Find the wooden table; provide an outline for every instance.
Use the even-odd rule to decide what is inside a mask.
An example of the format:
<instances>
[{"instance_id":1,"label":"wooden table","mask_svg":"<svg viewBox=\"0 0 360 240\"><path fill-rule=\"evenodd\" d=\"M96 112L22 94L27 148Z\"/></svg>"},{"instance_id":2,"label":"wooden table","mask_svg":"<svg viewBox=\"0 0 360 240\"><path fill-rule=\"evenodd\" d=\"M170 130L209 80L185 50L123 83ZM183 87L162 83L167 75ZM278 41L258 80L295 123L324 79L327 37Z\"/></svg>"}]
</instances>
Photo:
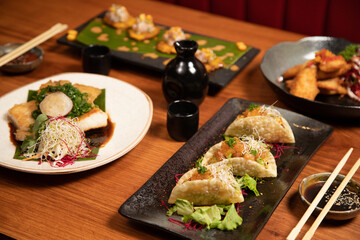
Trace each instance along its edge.
<instances>
[{"instance_id":1,"label":"wooden table","mask_svg":"<svg viewBox=\"0 0 360 240\"><path fill-rule=\"evenodd\" d=\"M141 89L151 97L154 105L153 121L147 134L140 144L124 156L108 165L88 171L69 175L36 175L0 168L0 233L19 239L173 239L172 235L131 222L117 213L119 206L147 181L184 143L174 141L168 136L166 128L166 102L161 92L161 74L142 69L124 63L111 69L110 76L127 82ZM255 59L224 89L215 96L208 96L200 107L200 125L204 125L229 98L236 97L267 104L273 103L278 99L266 83L259 66L265 52L273 45L283 41L295 41L305 36L251 24L155 1L124 0L120 1L135 15L142 13L151 13L158 23L173 26L182 26L184 30L234 41L242 41L262 50ZM3 0L0 4L0 45L10 42L25 42L43 32L57 22L69 24L69 29L77 27L92 17L107 9L115 1L79 0L75 1L69 0L56 1L34 0L30 1L20 0ZM297 194L298 185L304 177L314 173L332 171L351 145L356 149L341 173L346 174L360 154L359 140L360 130L357 124L327 122L334 126L335 130L332 135L315 154L298 177L259 235L257 239L284 239L300 219L305 210L301 203ZM82 72L80 52L67 46L57 44L56 40L61 34L40 45L45 51L44 61L35 71L22 75L0 75L0 92L1 96L15 89L43 78L65 72ZM357 239L359 235L360 216L350 221L322 223L315 235L315 239ZM311 217L298 237L302 237L315 218ZM360 173L356 173L354 179L360 182ZM287 108L281 101L276 106Z\"/></svg>"}]
</instances>

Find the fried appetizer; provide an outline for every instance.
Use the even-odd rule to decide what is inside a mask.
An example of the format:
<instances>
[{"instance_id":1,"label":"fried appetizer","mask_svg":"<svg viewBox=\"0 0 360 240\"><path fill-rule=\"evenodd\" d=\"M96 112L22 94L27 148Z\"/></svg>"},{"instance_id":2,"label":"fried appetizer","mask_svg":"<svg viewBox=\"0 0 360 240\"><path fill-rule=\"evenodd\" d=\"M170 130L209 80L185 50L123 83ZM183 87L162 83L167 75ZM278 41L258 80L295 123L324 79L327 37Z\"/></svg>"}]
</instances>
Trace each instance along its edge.
<instances>
[{"instance_id":1,"label":"fried appetizer","mask_svg":"<svg viewBox=\"0 0 360 240\"><path fill-rule=\"evenodd\" d=\"M76 83L72 85L74 86L74 87L80 90L81 93L86 93L87 95L87 99L90 104L94 105L94 103L93 103L95 100L101 93L102 92L101 89L94 87L81 84L78 84Z\"/></svg>"},{"instance_id":2,"label":"fried appetizer","mask_svg":"<svg viewBox=\"0 0 360 240\"><path fill-rule=\"evenodd\" d=\"M151 15L146 15L142 13L136 19L136 21L128 31L129 31L129 36L133 39L140 41L153 38L157 35L158 35L160 31L159 27L156 27L153 22L153 19Z\"/></svg>"},{"instance_id":3,"label":"fried appetizer","mask_svg":"<svg viewBox=\"0 0 360 240\"><path fill-rule=\"evenodd\" d=\"M347 94L347 90L345 86L343 85L343 81L338 77L330 79L319 81L317 83L318 88L319 88L321 93L329 95L338 94L342 95L346 95Z\"/></svg>"},{"instance_id":4,"label":"fried appetizer","mask_svg":"<svg viewBox=\"0 0 360 240\"><path fill-rule=\"evenodd\" d=\"M174 53L175 55L176 51L174 45L175 42L178 41L186 39L185 33L184 33L180 27L171 27L170 29L165 32L163 36L161 41L157 44L156 49L161 52L169 54Z\"/></svg>"},{"instance_id":5,"label":"fried appetizer","mask_svg":"<svg viewBox=\"0 0 360 240\"><path fill-rule=\"evenodd\" d=\"M198 49L195 54L195 55L204 65L207 71L210 72L220 68L224 67L224 64L221 58L217 57L217 56L213 51L212 49L208 48L201 48L203 49Z\"/></svg>"},{"instance_id":6,"label":"fried appetizer","mask_svg":"<svg viewBox=\"0 0 360 240\"><path fill-rule=\"evenodd\" d=\"M93 103L96 98L102 93L101 89L94 87L76 83L72 85L82 93L86 93L88 103L94 105ZM63 85L72 82L65 80L54 81L50 80L49 81L41 85L38 91L39 94L40 90L49 86L56 86Z\"/></svg>"},{"instance_id":7,"label":"fried appetizer","mask_svg":"<svg viewBox=\"0 0 360 240\"><path fill-rule=\"evenodd\" d=\"M283 79L289 79L293 78L303 69L308 66L312 64L312 60L310 60L301 64L296 65L290 68L282 74Z\"/></svg>"},{"instance_id":8,"label":"fried appetizer","mask_svg":"<svg viewBox=\"0 0 360 240\"><path fill-rule=\"evenodd\" d=\"M135 19L134 17L130 15L126 8L126 7L120 5L112 4L112 5L106 13L104 17L104 22L109 25L117 29L126 29L130 27L135 23Z\"/></svg>"},{"instance_id":9,"label":"fried appetizer","mask_svg":"<svg viewBox=\"0 0 360 240\"><path fill-rule=\"evenodd\" d=\"M56 86L63 85L71 82L67 80L63 80L55 81L49 80L49 81L45 83L40 85L40 89L39 87L38 93L44 88L45 88L49 86L54 86L54 87Z\"/></svg>"},{"instance_id":10,"label":"fried appetizer","mask_svg":"<svg viewBox=\"0 0 360 240\"><path fill-rule=\"evenodd\" d=\"M315 59L314 61L318 62L319 71L320 70L327 73L337 71L342 68L344 68L347 64L343 56L339 55L336 55L330 51L326 49L322 49L322 50L315 53Z\"/></svg>"},{"instance_id":11,"label":"fried appetizer","mask_svg":"<svg viewBox=\"0 0 360 240\"><path fill-rule=\"evenodd\" d=\"M34 134L30 132L30 125L34 124L35 120L32 116L32 112L36 110L38 108L35 100L33 100L28 102L20 104L16 104L8 111L8 115L11 121L16 129L15 133L15 139L19 141L24 141L26 138L26 136L30 136L34 135Z\"/></svg>"},{"instance_id":12,"label":"fried appetizer","mask_svg":"<svg viewBox=\"0 0 360 240\"><path fill-rule=\"evenodd\" d=\"M205 167L211 166L215 163L223 162L226 166L230 164L234 175L243 176L247 174L252 177L277 177L277 168L275 160L267 145L262 141L256 140L251 135L243 138L229 137L223 141L215 145L208 150L204 156L202 163Z\"/></svg>"},{"instance_id":13,"label":"fried appetizer","mask_svg":"<svg viewBox=\"0 0 360 240\"><path fill-rule=\"evenodd\" d=\"M317 72L317 78L320 80L326 79L339 77L340 76L348 72L351 68L351 64L346 64L341 68L335 71L331 72L326 72L319 70Z\"/></svg>"},{"instance_id":14,"label":"fried appetizer","mask_svg":"<svg viewBox=\"0 0 360 240\"><path fill-rule=\"evenodd\" d=\"M240 187L233 175L231 171L231 167L221 162L207 166L205 172L200 172L195 168L188 171L181 177L172 191L168 201L170 203L175 203L176 199L182 199L187 200L195 205L229 204L243 202L244 200Z\"/></svg>"},{"instance_id":15,"label":"fried appetizer","mask_svg":"<svg viewBox=\"0 0 360 240\"><path fill-rule=\"evenodd\" d=\"M257 139L263 139L269 143L294 143L295 139L292 131L287 121L281 115L278 111L272 107L269 107L251 104L249 108L240 115L238 115L234 122L232 122L226 130L225 133L226 136L239 137L250 135L254 136L256 140Z\"/></svg>"},{"instance_id":16,"label":"fried appetizer","mask_svg":"<svg viewBox=\"0 0 360 240\"><path fill-rule=\"evenodd\" d=\"M290 85L287 86L290 87L290 93L293 95L310 100L314 100L318 93L320 92L317 86L316 72L316 68L311 67L309 68L305 68L300 71L296 76L294 79L294 82Z\"/></svg>"}]
</instances>

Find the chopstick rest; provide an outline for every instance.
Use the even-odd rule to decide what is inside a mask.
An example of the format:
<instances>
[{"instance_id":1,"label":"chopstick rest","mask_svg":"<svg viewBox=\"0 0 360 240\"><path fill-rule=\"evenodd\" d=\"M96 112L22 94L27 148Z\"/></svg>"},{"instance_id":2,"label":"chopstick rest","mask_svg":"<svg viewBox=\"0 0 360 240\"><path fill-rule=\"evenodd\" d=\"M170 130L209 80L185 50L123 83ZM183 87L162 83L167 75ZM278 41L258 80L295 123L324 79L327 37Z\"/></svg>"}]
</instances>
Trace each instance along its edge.
<instances>
[{"instance_id":1,"label":"chopstick rest","mask_svg":"<svg viewBox=\"0 0 360 240\"><path fill-rule=\"evenodd\" d=\"M298 223L292 230L286 239L288 240L292 240L296 239L296 238L303 226L311 215L314 210L319 203L326 192L347 161L351 154L353 150L351 147L341 160L331 174L310 205Z\"/></svg>"}]
</instances>

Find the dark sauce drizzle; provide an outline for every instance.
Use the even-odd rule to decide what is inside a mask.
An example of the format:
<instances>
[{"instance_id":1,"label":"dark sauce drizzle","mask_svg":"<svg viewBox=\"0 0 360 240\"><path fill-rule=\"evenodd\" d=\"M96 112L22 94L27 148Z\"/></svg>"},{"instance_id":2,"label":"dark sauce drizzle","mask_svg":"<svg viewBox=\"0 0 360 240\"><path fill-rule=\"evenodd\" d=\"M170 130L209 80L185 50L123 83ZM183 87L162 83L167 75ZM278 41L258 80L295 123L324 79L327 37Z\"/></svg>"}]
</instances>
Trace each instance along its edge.
<instances>
[{"instance_id":1,"label":"dark sauce drizzle","mask_svg":"<svg viewBox=\"0 0 360 240\"><path fill-rule=\"evenodd\" d=\"M330 210L337 211L344 211L353 210L357 208L360 208L360 198L358 194L352 191L347 187L345 187L336 201L333 205ZM319 182L309 186L306 190L304 195L306 199L310 202L312 202L315 198L317 194L320 190L324 184L326 182ZM340 184L335 184L333 183L329 188L322 199L321 200L318 205L318 207L323 208L327 203L335 192L339 185Z\"/></svg>"}]
</instances>

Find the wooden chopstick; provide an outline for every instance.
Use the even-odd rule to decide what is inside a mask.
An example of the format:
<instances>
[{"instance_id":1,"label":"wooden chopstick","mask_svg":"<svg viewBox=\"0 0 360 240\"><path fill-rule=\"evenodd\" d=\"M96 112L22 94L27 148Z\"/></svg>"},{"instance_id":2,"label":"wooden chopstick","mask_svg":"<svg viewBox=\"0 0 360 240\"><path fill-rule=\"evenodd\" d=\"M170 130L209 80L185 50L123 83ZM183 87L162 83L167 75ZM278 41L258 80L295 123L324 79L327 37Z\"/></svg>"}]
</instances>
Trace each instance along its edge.
<instances>
[{"instance_id":1,"label":"wooden chopstick","mask_svg":"<svg viewBox=\"0 0 360 240\"><path fill-rule=\"evenodd\" d=\"M311 239L315 232L318 227L328 212L348 183L352 177L358 169L360 165L360 157L355 164L351 169L349 172L345 177L337 189L328 202L318 216L312 225L303 238L303 240L307 240Z\"/></svg>"},{"instance_id":2,"label":"wooden chopstick","mask_svg":"<svg viewBox=\"0 0 360 240\"><path fill-rule=\"evenodd\" d=\"M341 170L342 168L345 164L353 150L351 147L338 164L331 174L310 205L298 223L292 230L286 239L288 240L292 240L296 239L296 238L303 226L311 215L314 210L319 203L323 196L326 192Z\"/></svg>"},{"instance_id":3,"label":"wooden chopstick","mask_svg":"<svg viewBox=\"0 0 360 240\"><path fill-rule=\"evenodd\" d=\"M44 32L36 37L25 43L20 46L12 51L6 54L2 57L0 59L0 67L7 63L26 52L55 35L65 30L68 26L65 24L57 23L48 30Z\"/></svg>"}]
</instances>

